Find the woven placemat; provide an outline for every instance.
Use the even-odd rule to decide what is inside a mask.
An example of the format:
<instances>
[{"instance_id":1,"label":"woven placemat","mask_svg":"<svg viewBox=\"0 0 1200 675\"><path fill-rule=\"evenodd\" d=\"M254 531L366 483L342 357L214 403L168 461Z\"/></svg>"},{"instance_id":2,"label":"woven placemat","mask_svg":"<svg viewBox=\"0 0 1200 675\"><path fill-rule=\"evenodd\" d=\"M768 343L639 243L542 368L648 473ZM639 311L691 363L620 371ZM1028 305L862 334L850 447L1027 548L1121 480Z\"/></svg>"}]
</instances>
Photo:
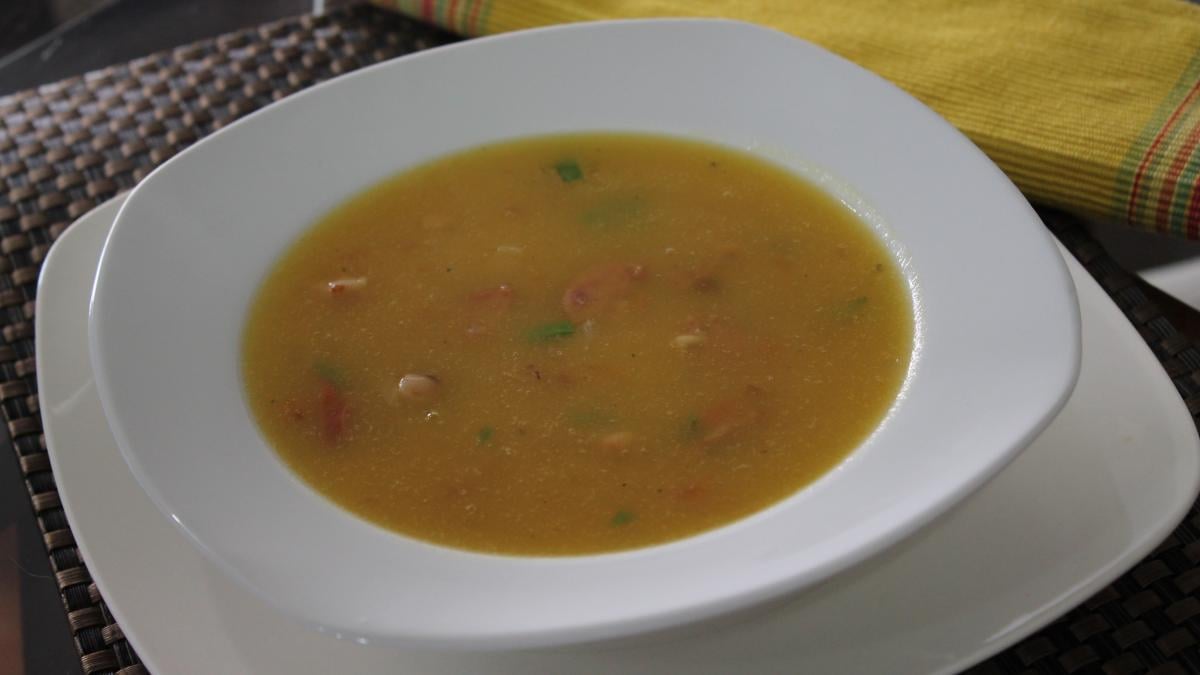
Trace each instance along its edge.
<instances>
[{"instance_id":1,"label":"woven placemat","mask_svg":"<svg viewBox=\"0 0 1200 675\"><path fill-rule=\"evenodd\" d=\"M319 81L408 52L433 46L451 39L440 32L383 11L355 7L322 17L303 16L221 36L0 99L0 337L0 408L7 423L86 674L145 672L90 579L60 504L41 431L32 336L37 274L50 245L76 218L134 184L154 168L199 138L250 112Z\"/></svg>"},{"instance_id":2,"label":"woven placemat","mask_svg":"<svg viewBox=\"0 0 1200 675\"><path fill-rule=\"evenodd\" d=\"M299 17L223 36L0 99L0 401L86 673L132 675L146 672L91 581L60 504L41 431L32 340L35 287L40 265L53 241L79 216L138 181L153 168L199 138L255 109L323 79L451 39L435 30L379 10L360 6L321 17ZM1200 541L1200 512L1194 507L1183 524L1148 558L1121 579L1049 627L969 672L975 675L1098 673L1117 675L1149 672L1158 675L1200 672ZM1194 416L1200 413L1200 352L1169 323L1148 299L1136 279L1123 271L1081 227L1062 215L1045 212L1048 225L1113 298L1145 338L1179 388Z\"/></svg>"}]
</instances>

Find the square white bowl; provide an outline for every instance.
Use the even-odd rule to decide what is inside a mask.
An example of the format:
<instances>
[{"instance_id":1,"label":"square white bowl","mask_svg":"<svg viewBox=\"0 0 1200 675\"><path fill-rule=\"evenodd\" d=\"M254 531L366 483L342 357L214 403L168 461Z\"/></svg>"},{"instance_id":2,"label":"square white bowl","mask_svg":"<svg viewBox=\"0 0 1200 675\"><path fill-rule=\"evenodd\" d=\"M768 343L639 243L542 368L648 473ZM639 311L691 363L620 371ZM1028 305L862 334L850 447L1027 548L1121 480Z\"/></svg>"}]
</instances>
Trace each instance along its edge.
<instances>
[{"instance_id":1,"label":"square white bowl","mask_svg":"<svg viewBox=\"0 0 1200 675\"><path fill-rule=\"evenodd\" d=\"M467 648L532 647L626 636L716 616L817 582L907 536L971 492L1014 457L1057 412L1072 389L1079 367L1079 317L1073 286L1050 237L1020 193L982 153L932 111L875 75L803 41L761 27L726 21L667 20L581 24L465 42L374 66L292 96L198 143L144 179L127 200L105 245L89 311L90 344L100 397L123 455L148 496L222 569L284 612L322 630L360 639ZM598 130L654 132L700 139L748 150L817 180L876 227L905 268L916 308L917 342L904 389L883 423L844 463L815 483L769 509L725 527L674 543L622 553L564 558L527 558L484 555L434 546L378 528L333 505L295 477L264 442L245 405L238 367L241 329L251 297L275 258L324 212L385 176L446 153L496 140L549 133Z\"/></svg>"}]
</instances>

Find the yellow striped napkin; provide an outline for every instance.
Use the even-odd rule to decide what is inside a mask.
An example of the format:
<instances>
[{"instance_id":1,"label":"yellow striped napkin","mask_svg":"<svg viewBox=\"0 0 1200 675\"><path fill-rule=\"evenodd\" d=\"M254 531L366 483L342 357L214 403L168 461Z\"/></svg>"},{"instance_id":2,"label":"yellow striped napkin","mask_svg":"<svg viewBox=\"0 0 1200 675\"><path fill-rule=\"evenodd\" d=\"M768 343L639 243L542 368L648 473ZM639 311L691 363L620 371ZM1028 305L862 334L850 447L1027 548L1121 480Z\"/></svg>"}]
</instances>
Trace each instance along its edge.
<instances>
[{"instance_id":1,"label":"yellow striped napkin","mask_svg":"<svg viewBox=\"0 0 1200 675\"><path fill-rule=\"evenodd\" d=\"M1005 0L998 2L951 0L858 0L847 3L809 0L375 0L381 4L469 37L566 22L627 17L707 16L742 19L776 27L820 45L886 77L939 112L976 142L1032 200L1089 216L1128 223L1142 229L1200 238L1200 7L1180 0Z\"/></svg>"}]
</instances>

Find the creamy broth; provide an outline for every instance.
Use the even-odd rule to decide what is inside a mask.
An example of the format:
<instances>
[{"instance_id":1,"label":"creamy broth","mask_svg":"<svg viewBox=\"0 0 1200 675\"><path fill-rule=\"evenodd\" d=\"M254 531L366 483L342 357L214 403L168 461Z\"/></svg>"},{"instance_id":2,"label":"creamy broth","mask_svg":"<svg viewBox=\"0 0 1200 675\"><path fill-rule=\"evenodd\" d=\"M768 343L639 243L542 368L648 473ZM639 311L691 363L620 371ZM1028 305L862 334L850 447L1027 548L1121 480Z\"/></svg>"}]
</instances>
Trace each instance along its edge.
<instances>
[{"instance_id":1,"label":"creamy broth","mask_svg":"<svg viewBox=\"0 0 1200 675\"><path fill-rule=\"evenodd\" d=\"M319 221L271 268L251 308L244 336L242 368L248 403L263 433L286 463L312 487L349 511L387 528L441 545L505 554L566 555L606 552L667 542L735 521L790 496L841 462L883 420L907 373L913 341L913 315L908 286L892 255L868 227L846 208L794 174L740 151L666 137L616 134L580 134L524 139L465 151L399 174L354 197Z\"/></svg>"}]
</instances>

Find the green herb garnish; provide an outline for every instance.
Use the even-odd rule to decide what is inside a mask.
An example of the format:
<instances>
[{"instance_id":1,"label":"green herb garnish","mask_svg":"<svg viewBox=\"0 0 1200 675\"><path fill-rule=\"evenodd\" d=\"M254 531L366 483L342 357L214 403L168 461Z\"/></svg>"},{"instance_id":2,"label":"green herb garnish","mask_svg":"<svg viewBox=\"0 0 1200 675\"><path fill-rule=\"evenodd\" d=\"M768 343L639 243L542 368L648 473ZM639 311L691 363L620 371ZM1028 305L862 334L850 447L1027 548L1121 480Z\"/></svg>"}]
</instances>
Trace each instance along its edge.
<instances>
[{"instance_id":1,"label":"green herb garnish","mask_svg":"<svg viewBox=\"0 0 1200 675\"><path fill-rule=\"evenodd\" d=\"M858 315L867 305L869 300L867 296L858 296L835 308L833 313L840 318L847 319Z\"/></svg>"},{"instance_id":2,"label":"green herb garnish","mask_svg":"<svg viewBox=\"0 0 1200 675\"><path fill-rule=\"evenodd\" d=\"M528 336L529 340L533 342L546 342L571 336L575 331L574 325L569 321L557 321L538 326L529 331Z\"/></svg>"},{"instance_id":3,"label":"green herb garnish","mask_svg":"<svg viewBox=\"0 0 1200 675\"><path fill-rule=\"evenodd\" d=\"M625 510L618 510L613 516L610 522L612 526L623 526L628 524L635 520L636 514L631 511Z\"/></svg>"},{"instance_id":4,"label":"green herb garnish","mask_svg":"<svg viewBox=\"0 0 1200 675\"><path fill-rule=\"evenodd\" d=\"M555 164L554 168L561 180L566 183L574 182L583 179L583 174L582 170L577 162L573 160L564 160Z\"/></svg>"},{"instance_id":5,"label":"green herb garnish","mask_svg":"<svg viewBox=\"0 0 1200 675\"><path fill-rule=\"evenodd\" d=\"M478 443L482 445L488 443L491 439L494 433L493 427L487 426L483 426L479 431L477 435Z\"/></svg>"},{"instance_id":6,"label":"green herb garnish","mask_svg":"<svg viewBox=\"0 0 1200 675\"><path fill-rule=\"evenodd\" d=\"M584 225L597 230L605 230L610 228L634 226L642 215L644 211L644 203L640 196L619 196L607 198L590 207L581 214L581 219Z\"/></svg>"},{"instance_id":7,"label":"green herb garnish","mask_svg":"<svg viewBox=\"0 0 1200 675\"><path fill-rule=\"evenodd\" d=\"M593 407L591 408L580 408L569 410L566 414L568 421L572 426L581 427L603 427L611 425L615 420L615 415L598 408Z\"/></svg>"},{"instance_id":8,"label":"green herb garnish","mask_svg":"<svg viewBox=\"0 0 1200 675\"><path fill-rule=\"evenodd\" d=\"M699 435L700 431L700 419L695 415L689 415L685 423L684 432L684 437L687 439L692 439Z\"/></svg>"},{"instance_id":9,"label":"green herb garnish","mask_svg":"<svg viewBox=\"0 0 1200 675\"><path fill-rule=\"evenodd\" d=\"M346 379L345 372L340 368L324 360L319 359L313 362L313 369L318 377L340 388L345 386Z\"/></svg>"}]
</instances>

